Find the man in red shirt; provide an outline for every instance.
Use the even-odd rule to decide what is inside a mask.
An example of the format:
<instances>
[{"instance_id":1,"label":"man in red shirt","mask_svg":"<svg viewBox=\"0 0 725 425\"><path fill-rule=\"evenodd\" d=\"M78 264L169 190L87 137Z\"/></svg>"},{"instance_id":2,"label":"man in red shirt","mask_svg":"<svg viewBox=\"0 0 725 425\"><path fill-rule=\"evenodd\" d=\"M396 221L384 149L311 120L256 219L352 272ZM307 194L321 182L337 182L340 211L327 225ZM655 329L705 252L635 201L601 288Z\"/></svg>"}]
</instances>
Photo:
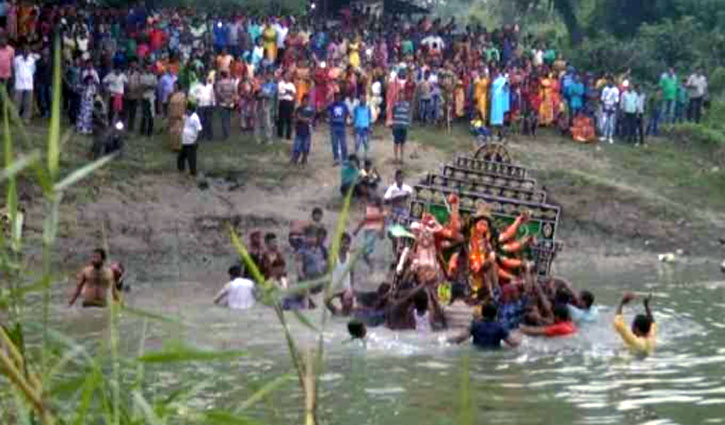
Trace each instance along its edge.
<instances>
[{"instance_id":1,"label":"man in red shirt","mask_svg":"<svg viewBox=\"0 0 725 425\"><path fill-rule=\"evenodd\" d=\"M520 331L524 334L531 336L535 336L558 337L571 335L577 333L577 328L570 319L569 312L565 305L559 304L554 309L554 324L550 325L531 327L533 326L520 326Z\"/></svg>"},{"instance_id":2,"label":"man in red shirt","mask_svg":"<svg viewBox=\"0 0 725 425\"><path fill-rule=\"evenodd\" d=\"M15 52L13 48L7 44L7 39L4 34L0 34L0 84L4 85L9 92L9 82L12 76L12 69Z\"/></svg>"}]
</instances>

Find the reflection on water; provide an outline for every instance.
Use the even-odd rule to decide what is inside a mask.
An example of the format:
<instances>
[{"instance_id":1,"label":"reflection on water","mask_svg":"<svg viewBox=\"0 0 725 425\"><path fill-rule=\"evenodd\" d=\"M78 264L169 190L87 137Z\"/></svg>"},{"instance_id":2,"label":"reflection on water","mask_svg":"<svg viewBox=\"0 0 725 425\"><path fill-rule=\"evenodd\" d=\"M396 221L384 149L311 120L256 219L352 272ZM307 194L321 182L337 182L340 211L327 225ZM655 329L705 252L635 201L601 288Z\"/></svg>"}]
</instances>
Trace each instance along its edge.
<instances>
[{"instance_id":1,"label":"reflection on water","mask_svg":"<svg viewBox=\"0 0 725 425\"><path fill-rule=\"evenodd\" d=\"M526 339L518 349L483 352L467 346L449 346L437 335L425 336L373 328L365 346L348 340L344 321L334 321L325 335L327 353L324 372L320 378L321 416L329 424L458 424L463 358L470 357L470 388L476 423L499 424L707 424L725 422L725 332L725 283L685 268L650 270L643 267L635 271L588 275L567 274L580 287L592 290L603 307L599 323L585 326L577 336L560 340ZM180 317L189 327L151 325L146 349L159 348L166 337L184 337L203 347L222 349L248 349L252 355L231 362L179 365L152 371L152 389L165 390L194 384L189 408L233 407L258 387L291 369L280 327L270 310L260 307L241 314L209 306L215 289L179 283L171 285L140 286L130 297L130 304ZM644 360L631 357L610 327L613 309L624 289L632 289L642 294L653 292L653 305L660 332L656 354ZM269 424L297 423L302 400L294 381L254 407L254 413ZM101 312L57 311L68 332L89 342L105 335L106 322ZM122 331L128 352L135 352L140 330L139 319L123 317ZM315 335L297 324L292 327L304 343L311 343ZM629 320L640 305L628 309Z\"/></svg>"}]
</instances>

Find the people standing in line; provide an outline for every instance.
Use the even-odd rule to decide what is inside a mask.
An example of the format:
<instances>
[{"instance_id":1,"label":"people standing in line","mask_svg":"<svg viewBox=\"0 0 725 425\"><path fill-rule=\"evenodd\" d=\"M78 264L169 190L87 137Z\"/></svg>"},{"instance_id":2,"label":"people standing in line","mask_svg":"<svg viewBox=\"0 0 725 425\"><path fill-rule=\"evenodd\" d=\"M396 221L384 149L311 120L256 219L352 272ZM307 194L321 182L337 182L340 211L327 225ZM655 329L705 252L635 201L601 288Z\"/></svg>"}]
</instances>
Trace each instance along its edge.
<instances>
[{"instance_id":1,"label":"people standing in line","mask_svg":"<svg viewBox=\"0 0 725 425\"><path fill-rule=\"evenodd\" d=\"M220 73L220 79L216 82L215 93L215 99L218 106L222 129L223 140L227 140L230 136L231 122L231 116L236 104L236 99L237 91L235 82L230 76L228 70L222 70Z\"/></svg>"},{"instance_id":2,"label":"people standing in line","mask_svg":"<svg viewBox=\"0 0 725 425\"><path fill-rule=\"evenodd\" d=\"M128 80L128 89L126 93L125 107L127 119L127 132L134 132L137 112L140 106L140 102L142 101L143 87L141 83L141 79L142 73L136 60L132 60L129 65Z\"/></svg>"},{"instance_id":3,"label":"people standing in line","mask_svg":"<svg viewBox=\"0 0 725 425\"><path fill-rule=\"evenodd\" d=\"M19 55L15 56L13 63L14 77L15 84L14 87L14 101L19 114L22 118L25 124L29 124L32 115L34 82L34 77L36 70L36 62L39 56L31 53L28 46L24 45Z\"/></svg>"},{"instance_id":4,"label":"people standing in line","mask_svg":"<svg viewBox=\"0 0 725 425\"><path fill-rule=\"evenodd\" d=\"M635 125L637 141L636 140L636 145L645 145L645 130L644 126L647 97L643 89L636 84L632 87L637 93L637 106L636 121Z\"/></svg>"},{"instance_id":5,"label":"people standing in line","mask_svg":"<svg viewBox=\"0 0 725 425\"><path fill-rule=\"evenodd\" d=\"M602 135L599 141L607 141L611 144L614 143L613 137L616 126L617 107L620 101L620 92L610 77L607 81L606 86L602 91L601 102L602 100Z\"/></svg>"},{"instance_id":6,"label":"people standing in line","mask_svg":"<svg viewBox=\"0 0 725 425\"><path fill-rule=\"evenodd\" d=\"M196 105L190 104L187 109L187 113L184 118L184 126L182 136L182 145L177 158L177 167L180 172L184 172L187 163L191 175L196 177L197 169L197 141L200 133L203 129L201 121L196 111Z\"/></svg>"},{"instance_id":7,"label":"people standing in line","mask_svg":"<svg viewBox=\"0 0 725 425\"><path fill-rule=\"evenodd\" d=\"M639 96L635 89L633 84L632 86L625 89L621 97L621 109L624 115L624 136L627 143L634 143L636 134L636 129L637 109L639 100Z\"/></svg>"},{"instance_id":8,"label":"people standing in line","mask_svg":"<svg viewBox=\"0 0 725 425\"><path fill-rule=\"evenodd\" d=\"M293 119L295 102L296 88L294 84L291 80L291 75L287 74L282 74L278 83L278 97L279 103L278 108L277 135L279 139L286 138L287 140L291 140Z\"/></svg>"},{"instance_id":9,"label":"people standing in line","mask_svg":"<svg viewBox=\"0 0 725 425\"><path fill-rule=\"evenodd\" d=\"M393 114L392 131L394 146L394 163L402 165L404 160L404 148L407 138L408 128L410 127L411 111L410 104L404 96L401 96L393 107Z\"/></svg>"},{"instance_id":10,"label":"people standing in line","mask_svg":"<svg viewBox=\"0 0 725 425\"><path fill-rule=\"evenodd\" d=\"M15 49L11 46L7 44L7 38L4 34L0 34L0 84L4 85L8 93L10 93L10 83L12 78L13 64L14 66Z\"/></svg>"},{"instance_id":11,"label":"people standing in line","mask_svg":"<svg viewBox=\"0 0 725 425\"><path fill-rule=\"evenodd\" d=\"M315 110L309 103L309 96L304 94L302 101L295 114L295 138L291 162L295 164L305 165L310 151L312 130L312 124L315 114Z\"/></svg>"},{"instance_id":12,"label":"people standing in line","mask_svg":"<svg viewBox=\"0 0 725 425\"><path fill-rule=\"evenodd\" d=\"M661 99L662 93L660 89L657 89L647 100L647 106L648 114L647 125L645 134L648 136L652 136L657 137L662 113L661 112L662 103Z\"/></svg>"},{"instance_id":13,"label":"people standing in line","mask_svg":"<svg viewBox=\"0 0 725 425\"><path fill-rule=\"evenodd\" d=\"M117 119L121 118L123 113L123 103L125 87L128 85L128 78L118 67L114 67L112 71L104 77L102 82L105 90L108 94L108 109L109 113L108 120L110 124Z\"/></svg>"},{"instance_id":14,"label":"people standing in line","mask_svg":"<svg viewBox=\"0 0 725 425\"><path fill-rule=\"evenodd\" d=\"M174 88L174 92L169 99L168 116L167 120L169 133L169 146L172 151L177 152L181 149L183 129L184 125L184 117L187 106L187 99L184 91L179 89L179 84L175 83Z\"/></svg>"},{"instance_id":15,"label":"people standing in line","mask_svg":"<svg viewBox=\"0 0 725 425\"><path fill-rule=\"evenodd\" d=\"M153 133L154 124L155 108L156 96L157 78L150 68L151 67L146 67L141 75L142 99L142 117L140 129L140 135L151 137Z\"/></svg>"},{"instance_id":16,"label":"people standing in line","mask_svg":"<svg viewBox=\"0 0 725 425\"><path fill-rule=\"evenodd\" d=\"M704 74L704 70L700 68L691 74L687 79L686 86L689 91L689 102L687 112L687 119L696 123L700 123L704 100L708 94L708 83L707 78Z\"/></svg>"},{"instance_id":17,"label":"people standing in line","mask_svg":"<svg viewBox=\"0 0 725 425\"><path fill-rule=\"evenodd\" d=\"M258 143L271 143L273 131L273 123L272 119L274 100L277 94L277 83L273 80L273 75L270 69L264 69L264 79L259 88L257 98L258 99L257 116L255 130L255 137Z\"/></svg>"},{"instance_id":18,"label":"people standing in line","mask_svg":"<svg viewBox=\"0 0 725 425\"><path fill-rule=\"evenodd\" d=\"M158 111L164 116L166 116L168 111L168 102L169 98L173 92L173 84L177 81L177 77L167 67L162 76L158 80L158 98L159 106Z\"/></svg>"},{"instance_id":19,"label":"people standing in line","mask_svg":"<svg viewBox=\"0 0 725 425\"><path fill-rule=\"evenodd\" d=\"M336 93L334 102L328 108L329 123L332 153L333 155L334 166L339 166L341 161L347 158L346 127L347 120L349 113L347 106L343 101L341 93Z\"/></svg>"},{"instance_id":20,"label":"people standing in line","mask_svg":"<svg viewBox=\"0 0 725 425\"><path fill-rule=\"evenodd\" d=\"M370 148L369 144L371 128L372 111L367 102L367 97L364 92L360 94L358 104L353 109L353 123L355 134L355 152L356 156L362 148L363 151L363 157L367 159Z\"/></svg>"},{"instance_id":21,"label":"people standing in line","mask_svg":"<svg viewBox=\"0 0 725 425\"><path fill-rule=\"evenodd\" d=\"M662 104L660 112L661 114L661 122L665 124L674 124L676 115L677 92L678 82L678 78L673 68L670 67L667 72L662 74L659 81L659 87L662 92Z\"/></svg>"},{"instance_id":22,"label":"people standing in line","mask_svg":"<svg viewBox=\"0 0 725 425\"><path fill-rule=\"evenodd\" d=\"M213 80L211 77L207 77L204 82L196 85L194 94L197 104L198 112L203 128L201 138L208 141L213 141L213 116L214 106L216 103L216 98L214 89Z\"/></svg>"}]
</instances>

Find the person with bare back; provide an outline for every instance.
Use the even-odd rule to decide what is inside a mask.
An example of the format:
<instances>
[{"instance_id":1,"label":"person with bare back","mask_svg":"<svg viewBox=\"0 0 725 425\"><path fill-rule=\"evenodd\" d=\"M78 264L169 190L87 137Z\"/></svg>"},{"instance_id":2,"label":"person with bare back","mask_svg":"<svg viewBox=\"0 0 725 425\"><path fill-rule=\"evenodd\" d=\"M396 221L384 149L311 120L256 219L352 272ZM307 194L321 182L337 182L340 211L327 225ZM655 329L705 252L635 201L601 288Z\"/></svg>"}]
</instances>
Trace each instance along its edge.
<instances>
[{"instance_id":1,"label":"person with bare back","mask_svg":"<svg viewBox=\"0 0 725 425\"><path fill-rule=\"evenodd\" d=\"M69 302L69 306L72 306L81 294L83 294L83 307L105 307L107 304L107 294L110 287L113 300L119 302L120 298L117 290L114 273L111 268L105 266L106 252L102 249L94 249L91 264L84 267L78 275L78 283L74 293Z\"/></svg>"}]
</instances>

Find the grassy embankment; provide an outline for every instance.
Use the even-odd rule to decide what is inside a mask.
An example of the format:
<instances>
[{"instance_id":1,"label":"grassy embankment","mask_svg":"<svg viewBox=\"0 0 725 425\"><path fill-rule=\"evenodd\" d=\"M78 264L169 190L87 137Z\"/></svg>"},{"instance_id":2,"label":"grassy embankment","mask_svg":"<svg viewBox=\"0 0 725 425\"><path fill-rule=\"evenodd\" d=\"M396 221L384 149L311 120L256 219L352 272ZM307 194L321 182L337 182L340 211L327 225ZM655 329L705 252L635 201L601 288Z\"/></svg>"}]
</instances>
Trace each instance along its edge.
<instances>
[{"instance_id":1,"label":"grassy embankment","mask_svg":"<svg viewBox=\"0 0 725 425\"><path fill-rule=\"evenodd\" d=\"M673 133L677 137L652 139L646 147L638 148L622 144L608 145L580 145L546 130L542 131L537 139L513 136L509 145L517 161L533 169L539 183L549 191L549 200L563 206L561 237L575 247L600 238L635 249L660 251L682 249L694 254L709 254L716 248L718 231L725 228L725 217L720 213L725 205L725 167L721 143L682 136L684 130L693 130L686 126ZM313 176L328 164L318 158L329 154L326 133L323 127L315 138L312 156L319 159L305 169L287 165L289 144L257 145L251 136L235 133L229 140L201 144L199 151L199 169L208 176L235 180L244 185L280 189ZM72 189L63 200L64 207L69 208L78 203L93 202L100 186L112 185L134 200L134 182L138 176L167 176L175 171L175 156L168 151L165 135L143 138L134 135L127 141L124 155L99 172L90 180ZM429 128L413 128L410 138L421 151L433 151L441 164L455 153L472 151L473 141L465 126L453 126L452 132ZM60 165L71 170L86 162L89 139L73 136L65 139ZM409 175L430 171L431 163L412 160L407 165ZM42 143L45 131L41 126L30 128L30 140ZM389 144L389 132L378 128L373 143ZM383 149L384 157L375 159L381 167L387 167L390 153ZM417 150L411 143L407 153Z\"/></svg>"}]
</instances>

